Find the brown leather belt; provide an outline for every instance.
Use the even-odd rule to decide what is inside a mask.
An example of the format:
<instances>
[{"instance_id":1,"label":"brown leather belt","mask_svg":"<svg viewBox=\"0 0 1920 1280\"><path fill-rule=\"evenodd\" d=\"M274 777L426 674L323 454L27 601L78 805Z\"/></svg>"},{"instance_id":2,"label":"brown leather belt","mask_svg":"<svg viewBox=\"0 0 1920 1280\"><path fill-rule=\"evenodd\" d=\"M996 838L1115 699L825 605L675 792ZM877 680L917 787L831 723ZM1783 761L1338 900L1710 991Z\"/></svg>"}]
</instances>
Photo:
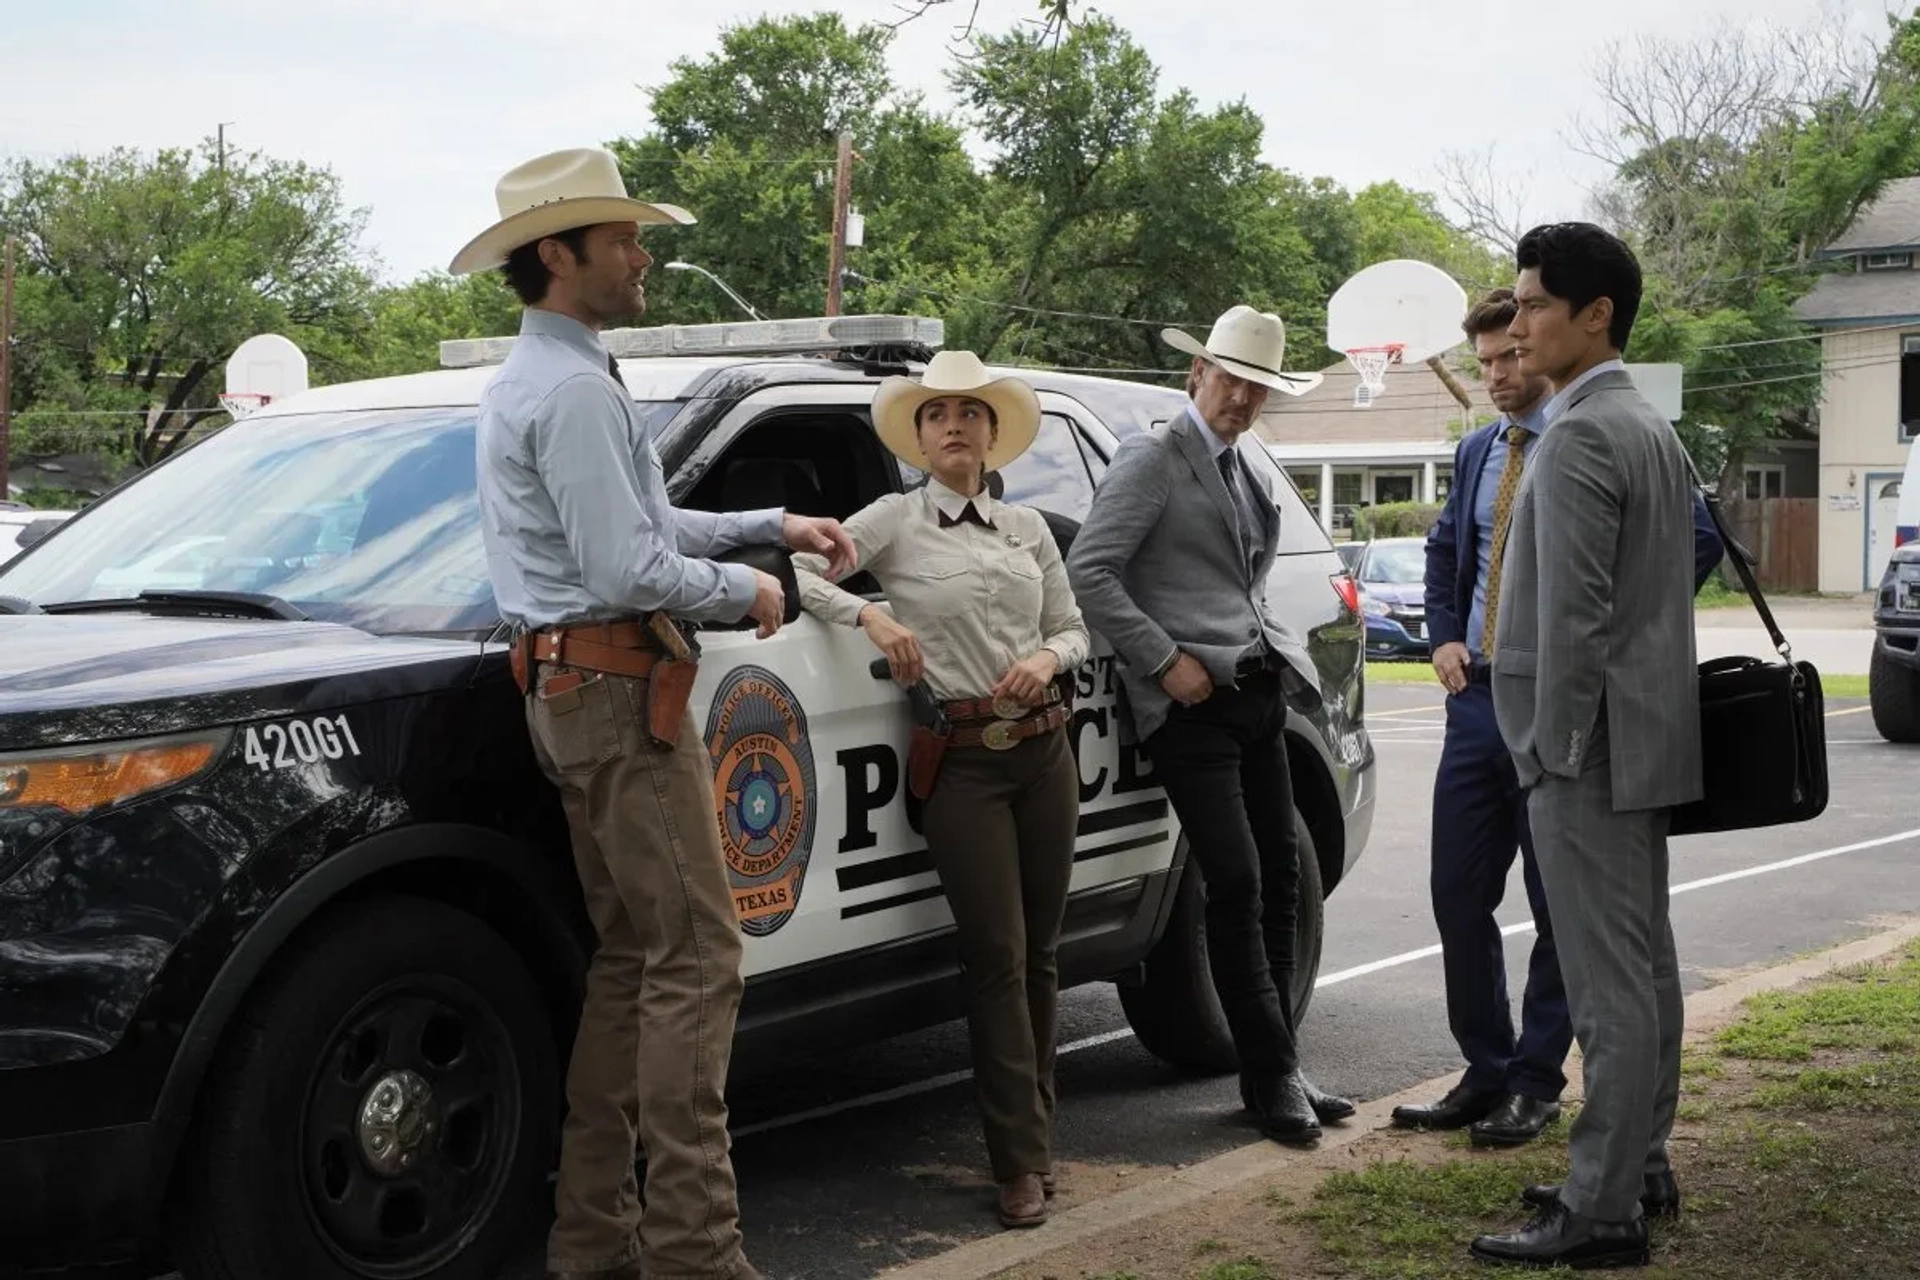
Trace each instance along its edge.
<instances>
[{"instance_id":1,"label":"brown leather belt","mask_svg":"<svg viewBox=\"0 0 1920 1280\"><path fill-rule=\"evenodd\" d=\"M534 633L531 657L536 661L571 666L617 675L638 678L647 676L662 658L649 631L636 622L580 623L571 627L551 628Z\"/></svg>"},{"instance_id":2,"label":"brown leather belt","mask_svg":"<svg viewBox=\"0 0 1920 1280\"><path fill-rule=\"evenodd\" d=\"M950 748L969 748L982 747L999 751L1009 750L1021 741L1042 736L1066 725L1071 717L1066 707L1057 705L1019 719L999 719L981 725L978 721L954 727L947 744Z\"/></svg>"},{"instance_id":3,"label":"brown leather belt","mask_svg":"<svg viewBox=\"0 0 1920 1280\"><path fill-rule=\"evenodd\" d=\"M958 724L970 721L1001 720L1015 720L1030 713L1034 709L1011 699L983 697L978 699L963 699L944 703L942 709L950 722ZM1060 703L1061 697L1058 686L1049 685L1042 706Z\"/></svg>"}]
</instances>

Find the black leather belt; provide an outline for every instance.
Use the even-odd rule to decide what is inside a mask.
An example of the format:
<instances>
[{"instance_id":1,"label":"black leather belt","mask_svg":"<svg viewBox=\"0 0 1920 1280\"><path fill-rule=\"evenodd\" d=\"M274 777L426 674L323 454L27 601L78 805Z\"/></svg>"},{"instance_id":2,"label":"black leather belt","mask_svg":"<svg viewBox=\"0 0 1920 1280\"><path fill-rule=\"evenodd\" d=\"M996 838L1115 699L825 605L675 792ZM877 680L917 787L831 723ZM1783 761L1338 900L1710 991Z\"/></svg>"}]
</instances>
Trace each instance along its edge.
<instances>
[{"instance_id":1,"label":"black leather belt","mask_svg":"<svg viewBox=\"0 0 1920 1280\"><path fill-rule=\"evenodd\" d=\"M1467 679L1469 684L1491 685L1491 668L1489 664L1481 662L1470 664L1467 671Z\"/></svg>"},{"instance_id":2,"label":"black leather belt","mask_svg":"<svg viewBox=\"0 0 1920 1280\"><path fill-rule=\"evenodd\" d=\"M1274 669L1269 655L1263 653L1259 655L1242 658L1236 664L1234 671L1236 680L1248 678L1269 673Z\"/></svg>"}]
</instances>

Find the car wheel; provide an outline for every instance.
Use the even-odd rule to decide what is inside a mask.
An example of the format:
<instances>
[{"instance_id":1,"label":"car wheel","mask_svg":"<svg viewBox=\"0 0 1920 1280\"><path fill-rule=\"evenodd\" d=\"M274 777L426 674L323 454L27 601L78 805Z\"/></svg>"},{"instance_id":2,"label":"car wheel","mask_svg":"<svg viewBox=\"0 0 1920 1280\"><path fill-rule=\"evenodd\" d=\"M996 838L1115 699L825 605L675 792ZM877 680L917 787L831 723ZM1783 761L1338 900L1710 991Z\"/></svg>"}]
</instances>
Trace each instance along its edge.
<instances>
[{"instance_id":1,"label":"car wheel","mask_svg":"<svg viewBox=\"0 0 1920 1280\"><path fill-rule=\"evenodd\" d=\"M1168 927L1145 961L1143 981L1118 989L1124 1012L1140 1043L1158 1058L1182 1070L1217 1075L1238 1070L1238 1061L1230 1031L1210 974L1205 933L1205 893L1197 865L1189 855L1184 867ZM1300 855L1300 901L1297 913L1291 1003L1297 1027L1310 1004L1321 961L1324 918L1323 883L1313 837L1297 808L1293 816Z\"/></svg>"},{"instance_id":2,"label":"car wheel","mask_svg":"<svg viewBox=\"0 0 1920 1280\"><path fill-rule=\"evenodd\" d=\"M176 1218L175 1257L189 1280L249 1280L271 1276L382 1280L477 1280L494 1276L540 1202L555 1150L558 1099L556 1042L539 991L518 956L499 935L468 914L430 900L393 898L335 908L313 923L248 1001L217 1060L197 1113Z\"/></svg>"},{"instance_id":3,"label":"car wheel","mask_svg":"<svg viewBox=\"0 0 1920 1280\"><path fill-rule=\"evenodd\" d=\"M1920 743L1920 670L1906 665L1888 655L1877 640L1870 662L1869 689L1872 717L1877 731L1891 743Z\"/></svg>"}]
</instances>

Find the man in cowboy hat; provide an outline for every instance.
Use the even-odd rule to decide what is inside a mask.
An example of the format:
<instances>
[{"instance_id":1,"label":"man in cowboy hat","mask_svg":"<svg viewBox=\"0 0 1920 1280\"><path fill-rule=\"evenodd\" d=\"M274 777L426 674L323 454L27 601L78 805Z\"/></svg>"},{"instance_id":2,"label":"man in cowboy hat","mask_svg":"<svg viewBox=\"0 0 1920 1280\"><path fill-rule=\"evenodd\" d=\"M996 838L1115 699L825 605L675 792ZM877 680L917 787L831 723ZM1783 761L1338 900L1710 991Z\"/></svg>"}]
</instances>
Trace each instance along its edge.
<instances>
[{"instance_id":1,"label":"man in cowboy hat","mask_svg":"<svg viewBox=\"0 0 1920 1280\"><path fill-rule=\"evenodd\" d=\"M1069 577L1088 623L1111 642L1122 663L1124 692L1135 729L1174 805L1206 885L1209 965L1239 1056L1242 1097L1267 1136L1286 1143L1317 1141L1321 1123L1351 1116L1353 1103L1318 1091L1299 1070L1290 994L1300 858L1283 732L1289 696L1313 706L1319 698L1313 665L1302 647L1287 635L1265 601L1265 583L1277 553L1280 513L1270 491L1272 466L1253 464L1236 442L1252 427L1271 389L1298 396L1318 384L1321 375L1282 373L1285 337L1279 317L1242 305L1221 315L1204 346L1178 330L1162 331L1166 342L1193 355L1189 407L1164 430L1130 438L1119 449L1069 555Z\"/></svg>"},{"instance_id":2,"label":"man in cowboy hat","mask_svg":"<svg viewBox=\"0 0 1920 1280\"><path fill-rule=\"evenodd\" d=\"M838 572L850 570L854 548L837 523L771 511L716 515L671 507L659 457L598 331L641 315L649 256L639 245L640 224L692 223L684 209L630 200L610 152L584 148L546 155L510 171L496 186L500 218L453 259L454 274L500 268L527 308L513 349L481 397L477 438L483 540L501 615L516 628L516 669L523 681L535 754L562 796L587 909L598 935L567 1079L568 1104L548 1261L550 1275L638 1278L642 1260L652 1276L756 1277L742 1253L724 1090L740 996L742 946L715 823L710 765L687 704L694 666L680 623L753 618L768 637L784 619L783 589L769 573L708 558L742 544L779 543L832 556ZM633 1174L636 1139L647 1156L644 1197Z\"/></svg>"}]
</instances>

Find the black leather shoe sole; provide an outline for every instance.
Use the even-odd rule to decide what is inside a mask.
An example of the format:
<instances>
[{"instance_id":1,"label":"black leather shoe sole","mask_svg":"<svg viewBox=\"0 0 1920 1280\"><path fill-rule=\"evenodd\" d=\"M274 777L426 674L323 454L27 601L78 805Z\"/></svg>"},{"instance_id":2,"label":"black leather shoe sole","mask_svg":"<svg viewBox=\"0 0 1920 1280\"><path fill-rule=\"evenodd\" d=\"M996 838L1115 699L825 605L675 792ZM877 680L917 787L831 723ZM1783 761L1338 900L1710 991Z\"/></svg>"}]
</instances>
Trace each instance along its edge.
<instances>
[{"instance_id":1,"label":"black leather shoe sole","mask_svg":"<svg viewBox=\"0 0 1920 1280\"><path fill-rule=\"evenodd\" d=\"M1470 1143L1476 1147L1516 1147L1525 1145L1537 1139L1558 1116L1557 1110L1536 1127L1519 1128L1491 1127L1479 1122L1469 1128Z\"/></svg>"},{"instance_id":2,"label":"black leather shoe sole","mask_svg":"<svg viewBox=\"0 0 1920 1280\"><path fill-rule=\"evenodd\" d=\"M1575 1270L1596 1270L1646 1266L1650 1264L1650 1249L1644 1244L1612 1250L1561 1256L1522 1257L1482 1250L1477 1241L1469 1246L1470 1254L1480 1262L1494 1265L1535 1269L1566 1267Z\"/></svg>"},{"instance_id":3,"label":"black leather shoe sole","mask_svg":"<svg viewBox=\"0 0 1920 1280\"><path fill-rule=\"evenodd\" d=\"M1446 1131L1466 1128L1484 1118L1490 1108L1483 1110L1451 1111L1435 1111L1422 1108L1402 1108L1394 1109L1391 1119L1394 1127L1434 1131Z\"/></svg>"}]
</instances>

